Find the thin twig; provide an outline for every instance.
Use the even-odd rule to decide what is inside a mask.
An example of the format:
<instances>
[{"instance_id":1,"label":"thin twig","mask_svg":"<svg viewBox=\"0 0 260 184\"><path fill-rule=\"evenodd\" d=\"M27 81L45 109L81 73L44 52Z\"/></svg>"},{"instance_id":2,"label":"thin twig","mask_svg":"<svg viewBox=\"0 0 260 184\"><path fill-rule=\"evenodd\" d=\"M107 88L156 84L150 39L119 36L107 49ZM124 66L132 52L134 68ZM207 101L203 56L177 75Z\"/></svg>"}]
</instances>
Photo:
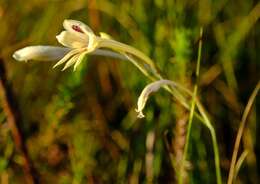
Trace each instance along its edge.
<instances>
[{"instance_id":1,"label":"thin twig","mask_svg":"<svg viewBox=\"0 0 260 184\"><path fill-rule=\"evenodd\" d=\"M249 114L252 107L253 103L260 88L260 81L259 81L256 87L252 93L245 108L240 124L236 139L234 149L233 151L231 163L229 173L228 180L228 184L232 184L234 176L235 171L235 167L238 153L240 143L245 127L247 118Z\"/></svg>"},{"instance_id":2,"label":"thin twig","mask_svg":"<svg viewBox=\"0 0 260 184\"><path fill-rule=\"evenodd\" d=\"M38 183L37 181L36 173L33 167L28 155L28 151L26 147L20 125L21 125L21 116L17 107L16 101L14 97L13 92L10 86L7 81L6 77L6 73L4 65L4 61L0 58L0 96L2 103L3 109L7 117L7 122L11 132L17 151L19 151L23 158L23 169L27 183L29 184L33 184Z\"/></svg>"}]
</instances>

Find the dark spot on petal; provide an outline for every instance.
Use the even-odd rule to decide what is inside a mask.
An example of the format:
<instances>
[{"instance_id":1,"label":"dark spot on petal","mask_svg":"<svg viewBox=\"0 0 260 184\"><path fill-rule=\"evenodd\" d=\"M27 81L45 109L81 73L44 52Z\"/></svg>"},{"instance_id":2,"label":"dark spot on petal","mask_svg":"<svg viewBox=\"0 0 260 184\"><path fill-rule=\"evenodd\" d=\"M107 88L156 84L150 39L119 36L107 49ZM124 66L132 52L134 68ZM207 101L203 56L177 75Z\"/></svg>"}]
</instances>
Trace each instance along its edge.
<instances>
[{"instance_id":1,"label":"dark spot on petal","mask_svg":"<svg viewBox=\"0 0 260 184\"><path fill-rule=\"evenodd\" d=\"M78 32L83 33L82 29L78 26L76 25L72 25L72 29Z\"/></svg>"}]
</instances>

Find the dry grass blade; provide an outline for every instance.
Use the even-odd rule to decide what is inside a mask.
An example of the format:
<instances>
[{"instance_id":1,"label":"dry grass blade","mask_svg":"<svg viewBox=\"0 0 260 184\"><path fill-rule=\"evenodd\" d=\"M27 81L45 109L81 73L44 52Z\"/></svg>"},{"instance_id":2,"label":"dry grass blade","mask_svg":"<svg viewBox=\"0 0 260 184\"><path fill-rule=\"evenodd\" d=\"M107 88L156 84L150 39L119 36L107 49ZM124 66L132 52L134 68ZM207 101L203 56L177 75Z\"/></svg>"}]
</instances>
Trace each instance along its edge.
<instances>
[{"instance_id":1,"label":"dry grass blade","mask_svg":"<svg viewBox=\"0 0 260 184\"><path fill-rule=\"evenodd\" d=\"M245 150L241 155L238 160L235 167L234 181L235 181L239 171L243 163L249 152L248 150Z\"/></svg>"},{"instance_id":2,"label":"dry grass blade","mask_svg":"<svg viewBox=\"0 0 260 184\"><path fill-rule=\"evenodd\" d=\"M233 153L230 167L228 179L228 184L232 184L234 177L235 172L235 168L238 152L240 143L245 127L247 118L249 114L252 107L254 101L257 95L260 88L260 81L259 81L256 87L250 97L244 111L237 135L236 139Z\"/></svg>"},{"instance_id":3,"label":"dry grass blade","mask_svg":"<svg viewBox=\"0 0 260 184\"><path fill-rule=\"evenodd\" d=\"M21 155L23 159L23 163L22 166L25 178L27 183L30 184L38 183L38 180L36 172L30 159L24 138L24 135L22 134L21 127L21 114L18 107L17 108L16 100L13 93L13 89L10 86L7 80L6 76L6 72L4 64L4 62L0 57L0 99L3 101L1 105L2 105L7 118L7 122L15 144L16 149Z\"/></svg>"}]
</instances>

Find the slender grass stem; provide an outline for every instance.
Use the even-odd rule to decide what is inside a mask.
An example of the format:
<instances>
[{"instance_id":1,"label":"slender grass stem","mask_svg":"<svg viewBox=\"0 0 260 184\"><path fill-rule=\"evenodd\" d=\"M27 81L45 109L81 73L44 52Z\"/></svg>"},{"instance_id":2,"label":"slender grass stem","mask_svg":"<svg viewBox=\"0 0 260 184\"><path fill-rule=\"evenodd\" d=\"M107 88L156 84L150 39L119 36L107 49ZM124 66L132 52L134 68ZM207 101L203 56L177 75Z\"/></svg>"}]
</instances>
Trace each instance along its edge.
<instances>
[{"instance_id":1,"label":"slender grass stem","mask_svg":"<svg viewBox=\"0 0 260 184\"><path fill-rule=\"evenodd\" d=\"M239 157L235 167L235 172L233 180L235 181L239 171L245 159L249 153L249 150L244 150L240 157Z\"/></svg>"},{"instance_id":2,"label":"slender grass stem","mask_svg":"<svg viewBox=\"0 0 260 184\"><path fill-rule=\"evenodd\" d=\"M211 134L212 138L213 149L214 153L215 163L216 172L217 184L221 184L222 183L221 176L220 164L219 153L217 141L216 136L215 130L206 114L206 113L203 107L200 103L201 102L197 101L197 105L198 109L203 117L205 121L205 124L208 128Z\"/></svg>"},{"instance_id":3,"label":"slender grass stem","mask_svg":"<svg viewBox=\"0 0 260 184\"><path fill-rule=\"evenodd\" d=\"M180 167L180 171L178 179L178 183L181 184L183 183L184 175L184 171L185 163L187 155L189 142L191 130L193 117L194 115L196 98L197 88L197 84L194 88L194 90L192 102L191 106L189 119L188 124L187 132L186 136L186 140L184 148L184 151Z\"/></svg>"},{"instance_id":4,"label":"slender grass stem","mask_svg":"<svg viewBox=\"0 0 260 184\"><path fill-rule=\"evenodd\" d=\"M193 93L192 98L190 113L189 118L187 131L185 144L184 149L184 151L180 167L180 172L178 178L178 183L181 184L183 183L184 175L185 162L186 160L188 149L190 137L192 124L194 114L195 110L196 99L198 86L198 82L196 82ZM196 71L196 80L198 81L200 67L201 55L202 48L202 44L203 28L200 28L200 34L198 52L197 62Z\"/></svg>"}]
</instances>

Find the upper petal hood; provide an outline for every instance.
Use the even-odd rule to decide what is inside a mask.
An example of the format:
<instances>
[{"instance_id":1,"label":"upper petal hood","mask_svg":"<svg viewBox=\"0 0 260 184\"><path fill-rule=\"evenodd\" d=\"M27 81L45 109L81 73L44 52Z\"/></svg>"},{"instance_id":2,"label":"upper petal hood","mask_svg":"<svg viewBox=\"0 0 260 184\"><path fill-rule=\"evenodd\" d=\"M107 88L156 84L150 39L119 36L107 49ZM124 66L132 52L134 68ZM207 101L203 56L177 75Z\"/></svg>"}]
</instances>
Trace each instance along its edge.
<instances>
[{"instance_id":1,"label":"upper petal hood","mask_svg":"<svg viewBox=\"0 0 260 184\"><path fill-rule=\"evenodd\" d=\"M64 20L63 25L66 30L71 33L80 37L85 36L88 38L88 42L87 49L90 50L94 50L97 44L97 38L95 34L94 33L91 28L90 28L85 24L79 21L74 20L70 20L66 19L68 20Z\"/></svg>"},{"instance_id":2,"label":"upper petal hood","mask_svg":"<svg viewBox=\"0 0 260 184\"><path fill-rule=\"evenodd\" d=\"M63 25L64 29L70 32L73 32L79 34L94 34L91 28L89 27L85 24L79 21L66 19L65 21L64 19Z\"/></svg>"}]
</instances>

